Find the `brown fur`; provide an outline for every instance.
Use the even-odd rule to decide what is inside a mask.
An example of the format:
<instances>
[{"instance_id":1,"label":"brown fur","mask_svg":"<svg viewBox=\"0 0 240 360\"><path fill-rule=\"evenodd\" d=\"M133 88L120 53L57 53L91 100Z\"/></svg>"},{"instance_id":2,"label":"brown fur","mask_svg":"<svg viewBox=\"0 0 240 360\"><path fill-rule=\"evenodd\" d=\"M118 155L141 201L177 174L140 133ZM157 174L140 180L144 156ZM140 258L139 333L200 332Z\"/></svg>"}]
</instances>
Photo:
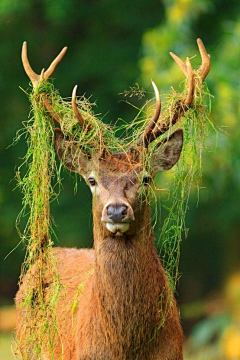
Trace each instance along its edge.
<instances>
[{"instance_id":1,"label":"brown fur","mask_svg":"<svg viewBox=\"0 0 240 360\"><path fill-rule=\"evenodd\" d=\"M54 249L57 266L63 288L62 294L59 298L57 306L59 332L61 341L54 344L54 359L60 359L63 351L62 359L68 360L182 360L182 348L183 336L176 303L160 261L155 250L150 212L145 194L141 198L141 204L139 198L143 186L140 181L142 177L140 165L120 154L98 162L94 161L90 169L94 168L97 184L97 190L93 190L94 250ZM129 230L118 237L109 231L101 220L104 204L115 201L127 203L134 213L135 220L131 222ZM24 296L24 283L30 277L34 277L34 270L25 277L16 298L16 302L18 313L18 323L17 327L18 337L23 337L27 334L22 326L24 309L19 308ZM77 293L79 284L83 284L76 309L72 312L73 303ZM87 181L89 172L84 175ZM45 354L46 358L50 359L50 355Z\"/></svg>"}]
</instances>

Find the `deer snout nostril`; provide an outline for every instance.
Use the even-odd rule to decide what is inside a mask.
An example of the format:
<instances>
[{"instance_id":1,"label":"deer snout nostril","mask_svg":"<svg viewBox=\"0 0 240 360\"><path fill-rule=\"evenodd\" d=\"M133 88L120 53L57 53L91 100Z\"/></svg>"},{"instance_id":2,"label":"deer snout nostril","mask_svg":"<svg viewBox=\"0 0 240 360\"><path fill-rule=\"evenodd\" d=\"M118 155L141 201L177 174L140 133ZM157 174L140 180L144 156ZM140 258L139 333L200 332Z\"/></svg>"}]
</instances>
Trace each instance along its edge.
<instances>
[{"instance_id":1,"label":"deer snout nostril","mask_svg":"<svg viewBox=\"0 0 240 360\"><path fill-rule=\"evenodd\" d=\"M122 215L125 216L127 215L127 206L122 206Z\"/></svg>"},{"instance_id":2,"label":"deer snout nostril","mask_svg":"<svg viewBox=\"0 0 240 360\"><path fill-rule=\"evenodd\" d=\"M108 216L113 222L118 223L122 222L127 215L127 206L123 205L109 205L107 208L107 214Z\"/></svg>"}]
</instances>

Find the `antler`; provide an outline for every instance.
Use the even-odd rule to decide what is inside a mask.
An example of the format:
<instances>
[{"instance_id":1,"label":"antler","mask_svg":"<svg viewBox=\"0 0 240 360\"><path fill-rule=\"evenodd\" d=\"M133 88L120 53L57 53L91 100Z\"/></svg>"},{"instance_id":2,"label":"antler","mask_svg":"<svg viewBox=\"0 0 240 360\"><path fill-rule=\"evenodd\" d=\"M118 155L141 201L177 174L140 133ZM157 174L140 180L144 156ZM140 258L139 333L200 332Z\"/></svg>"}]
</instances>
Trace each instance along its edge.
<instances>
[{"instance_id":1,"label":"antler","mask_svg":"<svg viewBox=\"0 0 240 360\"><path fill-rule=\"evenodd\" d=\"M72 107L77 118L79 122L82 127L84 126L84 120L77 107L76 103L76 99L77 85L76 85L73 90L72 95L72 103L71 101Z\"/></svg>"},{"instance_id":2,"label":"antler","mask_svg":"<svg viewBox=\"0 0 240 360\"><path fill-rule=\"evenodd\" d=\"M208 54L207 53L206 49L201 39L199 38L198 37L197 42L198 46L202 61L202 63L199 69L198 70L198 74L202 82L205 79L210 70L210 55ZM177 64L185 76L187 77L187 65L185 65L183 61L177 56L174 53L170 52L170 54Z\"/></svg>"},{"instance_id":3,"label":"antler","mask_svg":"<svg viewBox=\"0 0 240 360\"><path fill-rule=\"evenodd\" d=\"M137 144L141 146L143 141L144 143L145 144L150 143L151 135L156 124L159 118L161 111L161 101L158 89L155 83L152 80L152 85L154 89L156 102L156 107L155 112L149 124L145 130L143 135L144 136L139 139Z\"/></svg>"},{"instance_id":4,"label":"antler","mask_svg":"<svg viewBox=\"0 0 240 360\"><path fill-rule=\"evenodd\" d=\"M187 94L185 100L177 102L171 114L171 116L164 121L158 122L158 119L160 115L160 97L156 85L152 82L154 88L156 100L156 108L155 113L149 124L143 134L139 139L137 143L138 146L143 146L147 147L152 141L169 130L170 125L174 125L184 114L188 110L192 103L193 99L196 82L199 81L203 82L210 70L210 55L208 55L201 39L197 39L197 42L202 61L201 65L197 71L197 75L195 78L192 68L191 63L188 56L185 63L177 56L170 52L170 54L177 64L180 69L187 78Z\"/></svg>"},{"instance_id":5,"label":"antler","mask_svg":"<svg viewBox=\"0 0 240 360\"><path fill-rule=\"evenodd\" d=\"M34 72L29 62L27 54L27 44L26 40L23 44L22 49L22 61L25 71L32 83L34 88L36 88L40 82L44 79L47 80L53 73L57 65L60 63L64 56L67 50L67 47L64 47L56 58L55 58L46 71L43 68L40 75ZM77 85L76 85L73 90L72 97L72 107L77 118L81 126L85 125L84 124L84 121L82 117L82 116L78 110L76 103L76 99ZM54 111L47 98L45 96L43 99L44 106L57 123L60 123L60 116L54 112Z\"/></svg>"},{"instance_id":6,"label":"antler","mask_svg":"<svg viewBox=\"0 0 240 360\"><path fill-rule=\"evenodd\" d=\"M23 44L22 49L22 61L25 71L32 83L34 88L36 88L40 82L44 79L47 80L53 73L56 67L61 61L63 58L67 50L67 47L64 47L56 58L55 58L46 71L43 68L40 75L34 72L29 62L27 54L27 44L26 40ZM57 123L60 123L60 116L54 112L54 111L47 98L44 97L43 100L44 105L47 110L53 118Z\"/></svg>"},{"instance_id":7,"label":"antler","mask_svg":"<svg viewBox=\"0 0 240 360\"><path fill-rule=\"evenodd\" d=\"M59 54L53 61L50 65L47 70L43 69L42 70L40 75L36 74L31 67L28 59L27 52L27 44L26 40L23 44L22 49L22 61L25 71L32 83L34 88L36 88L40 81L44 79L48 79L53 73L57 65L60 63L64 56L67 50L67 47L64 47Z\"/></svg>"}]
</instances>

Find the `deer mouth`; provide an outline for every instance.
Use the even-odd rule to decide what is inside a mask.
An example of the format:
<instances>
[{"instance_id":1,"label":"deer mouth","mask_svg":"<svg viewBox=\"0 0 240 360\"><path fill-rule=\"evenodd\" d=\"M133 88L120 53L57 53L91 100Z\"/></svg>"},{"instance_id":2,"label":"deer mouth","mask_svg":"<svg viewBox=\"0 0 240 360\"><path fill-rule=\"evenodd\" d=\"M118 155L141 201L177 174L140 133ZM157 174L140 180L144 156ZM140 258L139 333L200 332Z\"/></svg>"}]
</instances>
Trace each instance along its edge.
<instances>
[{"instance_id":1,"label":"deer mouth","mask_svg":"<svg viewBox=\"0 0 240 360\"><path fill-rule=\"evenodd\" d=\"M129 222L116 223L106 222L105 224L107 229L111 232L115 234L120 236L122 234L128 230L130 225Z\"/></svg>"}]
</instances>

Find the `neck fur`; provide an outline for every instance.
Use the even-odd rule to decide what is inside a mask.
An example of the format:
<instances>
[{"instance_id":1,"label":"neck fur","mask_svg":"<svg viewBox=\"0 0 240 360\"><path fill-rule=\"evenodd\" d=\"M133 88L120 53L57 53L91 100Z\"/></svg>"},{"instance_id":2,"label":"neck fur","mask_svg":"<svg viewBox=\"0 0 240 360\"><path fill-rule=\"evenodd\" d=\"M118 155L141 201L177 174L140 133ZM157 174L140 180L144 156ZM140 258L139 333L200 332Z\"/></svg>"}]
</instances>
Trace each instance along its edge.
<instances>
[{"instance_id":1,"label":"neck fur","mask_svg":"<svg viewBox=\"0 0 240 360\"><path fill-rule=\"evenodd\" d=\"M141 224L141 230L129 236L123 234L123 236L105 235L105 230L102 224L94 221L94 239L96 255L96 262L94 283L98 285L94 287L94 295L98 305L99 319L106 335L106 342L111 342L112 359L143 359L145 355L144 351L149 351L149 346L154 346L155 341L150 341L154 336L156 330L162 320L160 310L161 306L160 301L161 294L165 291L166 283L166 278L160 262L156 253L153 241L153 232L151 226L149 208L144 213L144 224ZM141 346L146 342L146 347ZM125 350L129 348L129 353Z\"/></svg>"}]
</instances>

